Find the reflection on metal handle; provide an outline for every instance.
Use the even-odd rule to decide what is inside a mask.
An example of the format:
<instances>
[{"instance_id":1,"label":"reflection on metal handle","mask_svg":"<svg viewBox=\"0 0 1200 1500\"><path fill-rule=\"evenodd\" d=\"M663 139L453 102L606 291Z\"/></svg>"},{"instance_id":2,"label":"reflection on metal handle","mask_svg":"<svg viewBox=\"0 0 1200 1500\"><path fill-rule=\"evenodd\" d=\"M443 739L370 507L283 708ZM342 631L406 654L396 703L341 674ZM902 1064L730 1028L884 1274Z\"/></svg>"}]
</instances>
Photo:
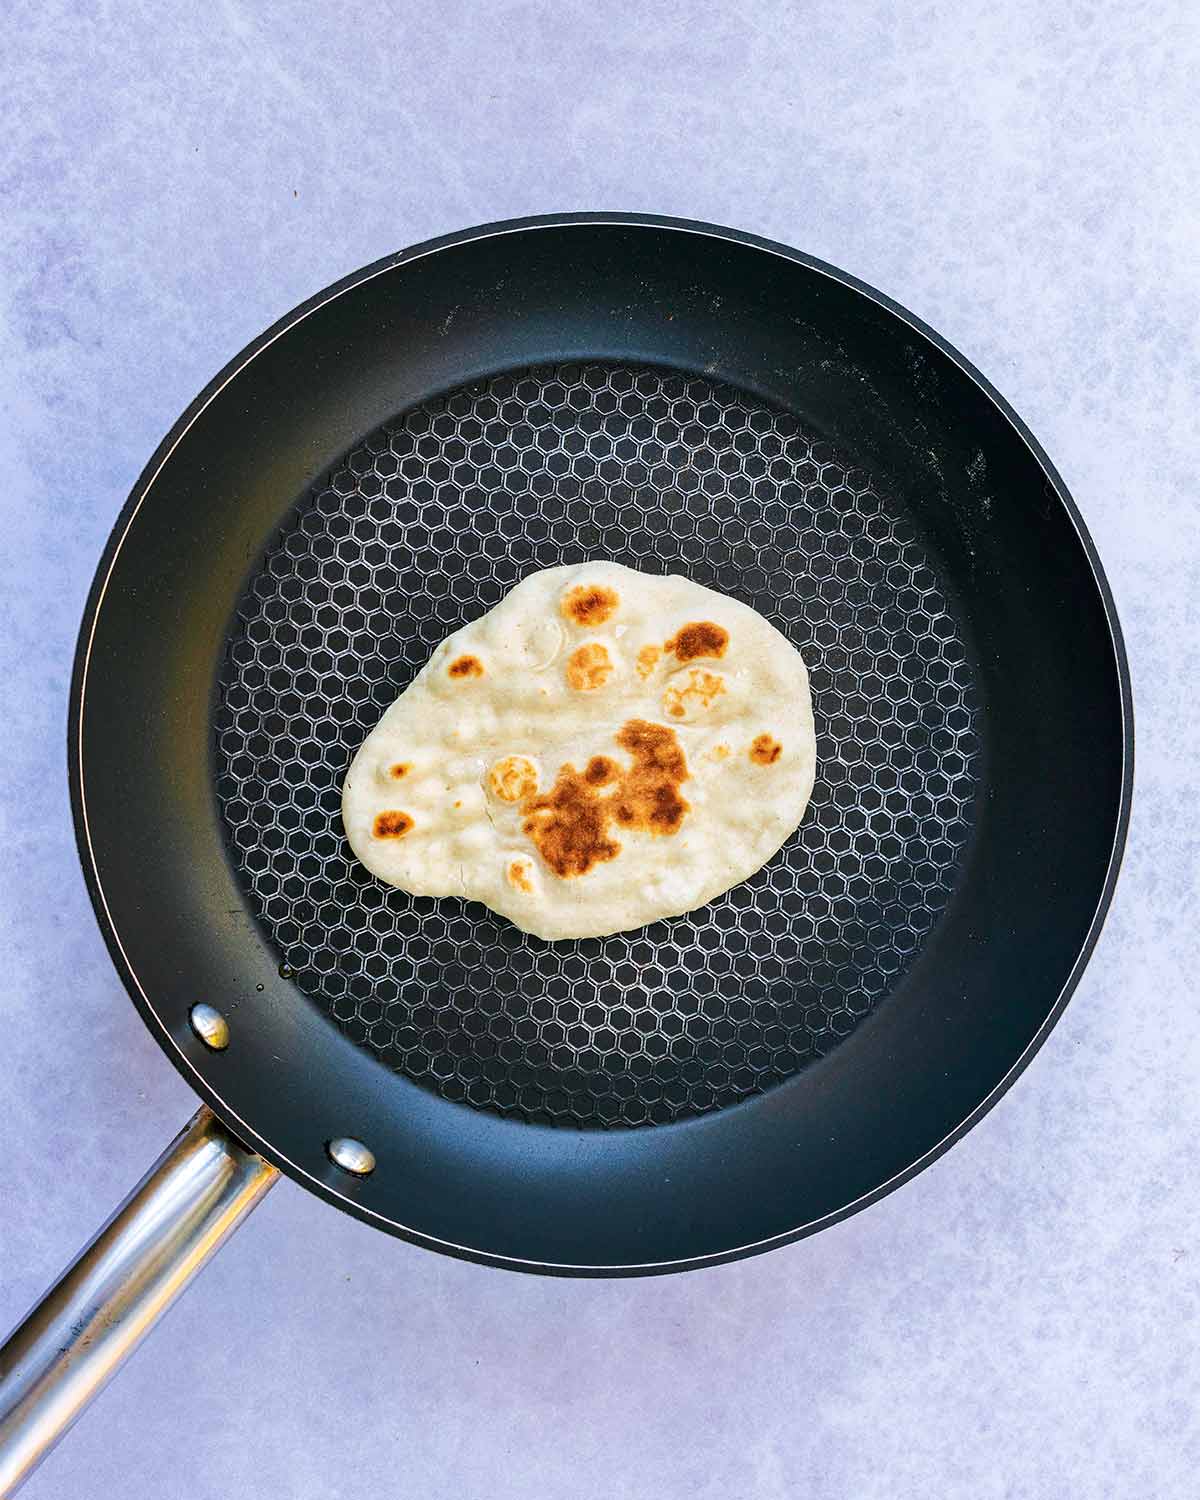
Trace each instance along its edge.
<instances>
[{"instance_id":1,"label":"reflection on metal handle","mask_svg":"<svg viewBox=\"0 0 1200 1500\"><path fill-rule=\"evenodd\" d=\"M234 1140L206 1107L201 1109L89 1245L0 1348L0 1498L12 1495L142 1340L154 1323L275 1181L277 1170Z\"/></svg>"}]
</instances>

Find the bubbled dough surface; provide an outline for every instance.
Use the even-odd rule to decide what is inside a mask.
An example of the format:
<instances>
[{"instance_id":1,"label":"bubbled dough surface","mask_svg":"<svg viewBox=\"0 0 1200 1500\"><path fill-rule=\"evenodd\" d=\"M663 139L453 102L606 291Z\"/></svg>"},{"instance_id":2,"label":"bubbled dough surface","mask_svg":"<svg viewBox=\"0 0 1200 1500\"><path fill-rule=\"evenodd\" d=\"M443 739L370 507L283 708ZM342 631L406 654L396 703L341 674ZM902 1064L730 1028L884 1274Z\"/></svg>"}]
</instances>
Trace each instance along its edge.
<instances>
[{"instance_id":1,"label":"bubbled dough surface","mask_svg":"<svg viewBox=\"0 0 1200 1500\"><path fill-rule=\"evenodd\" d=\"M801 822L815 779L815 740L808 677L799 651L754 609L682 577L648 575L610 562L595 561L531 573L492 610L445 640L357 751L343 786L343 819L352 849L375 875L411 893L479 900L525 930L548 940L604 935L691 910L756 872ZM653 825L639 815L654 799L641 796L623 826L616 811L634 761L617 740L628 723L655 726L641 735L682 753L687 777L662 790L677 812ZM586 794L607 818L603 856L591 860L577 839L561 852L566 813L537 806L575 771L577 784L599 756L613 774ZM679 755L667 752L662 763L678 767Z\"/></svg>"}]
</instances>

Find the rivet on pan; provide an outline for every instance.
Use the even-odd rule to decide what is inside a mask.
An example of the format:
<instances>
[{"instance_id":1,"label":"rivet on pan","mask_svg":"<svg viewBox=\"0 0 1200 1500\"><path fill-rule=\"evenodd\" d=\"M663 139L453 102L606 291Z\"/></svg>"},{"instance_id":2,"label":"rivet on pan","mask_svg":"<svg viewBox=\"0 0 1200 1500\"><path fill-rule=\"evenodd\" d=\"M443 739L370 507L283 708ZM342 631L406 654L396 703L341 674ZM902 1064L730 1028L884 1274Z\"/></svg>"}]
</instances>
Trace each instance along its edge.
<instances>
[{"instance_id":1,"label":"rivet on pan","mask_svg":"<svg viewBox=\"0 0 1200 1500\"><path fill-rule=\"evenodd\" d=\"M205 1003L196 1003L189 1012L189 1021L193 1030L209 1049L219 1051L226 1049L230 1041L230 1030L225 1017L214 1007Z\"/></svg>"},{"instance_id":2,"label":"rivet on pan","mask_svg":"<svg viewBox=\"0 0 1200 1500\"><path fill-rule=\"evenodd\" d=\"M376 1159L372 1151L363 1143L353 1138L339 1137L328 1141L326 1145L327 1154L332 1162L347 1173L364 1178L374 1171L376 1164Z\"/></svg>"}]
</instances>

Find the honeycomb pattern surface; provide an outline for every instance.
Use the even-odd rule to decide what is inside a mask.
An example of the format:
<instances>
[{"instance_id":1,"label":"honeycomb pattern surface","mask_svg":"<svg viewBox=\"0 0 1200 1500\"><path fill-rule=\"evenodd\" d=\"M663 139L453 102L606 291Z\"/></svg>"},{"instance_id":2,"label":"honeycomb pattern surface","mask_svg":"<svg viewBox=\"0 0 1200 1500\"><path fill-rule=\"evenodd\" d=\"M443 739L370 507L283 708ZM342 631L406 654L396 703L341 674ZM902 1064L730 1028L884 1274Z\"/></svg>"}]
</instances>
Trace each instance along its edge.
<instances>
[{"instance_id":1,"label":"honeycomb pattern surface","mask_svg":"<svg viewBox=\"0 0 1200 1500\"><path fill-rule=\"evenodd\" d=\"M404 413L367 439L297 505L243 597L222 672L216 721L217 789L234 860L285 974L387 1065L452 1100L537 1122L579 1128L657 1124L699 1114L764 1091L838 1045L898 982L947 905L973 820L977 728L971 660L962 625L908 514L791 414L714 381L657 369L601 364L541 368L505 374ZM340 787L352 753L444 636L494 605L529 570L603 555L654 572L679 571L751 603L801 648L811 675L818 740L818 781L802 828L760 872L695 913L603 939L545 944L474 903L413 897L377 882L354 858L340 826Z\"/></svg>"}]
</instances>

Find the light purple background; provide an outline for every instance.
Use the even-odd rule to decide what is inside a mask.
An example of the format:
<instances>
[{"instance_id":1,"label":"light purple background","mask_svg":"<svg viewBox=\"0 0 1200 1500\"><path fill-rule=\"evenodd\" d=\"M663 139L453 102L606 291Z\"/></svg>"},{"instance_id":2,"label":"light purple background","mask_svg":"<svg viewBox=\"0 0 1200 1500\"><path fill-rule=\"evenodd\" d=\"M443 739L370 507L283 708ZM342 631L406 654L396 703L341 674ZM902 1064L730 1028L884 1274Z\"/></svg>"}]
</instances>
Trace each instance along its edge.
<instances>
[{"instance_id":1,"label":"light purple background","mask_svg":"<svg viewBox=\"0 0 1200 1500\"><path fill-rule=\"evenodd\" d=\"M8 3L0 23L0 941L0 1326L13 1322L120 1198L194 1106L126 1000L98 937L74 857L64 766L66 695L77 620L107 530L144 460L193 393L259 329L327 282L406 243L483 220L576 207L646 210L722 221L798 245L882 287L936 326L993 379L1038 433L1078 499L1108 568L1131 648L1139 718L1138 804L1119 897L1091 967L1063 1021L1019 1085L967 1139L910 1186L819 1238L736 1266L645 1282L552 1282L466 1266L394 1242L282 1183L30 1485L31 1499L423 1496L423 1500L723 1500L1194 1496L1198 1489L1200 1052L1197 993L1197 488L1200 14L1192 0L1090 5L1041 0L943 4L577 3L78 5Z\"/></svg>"}]
</instances>

